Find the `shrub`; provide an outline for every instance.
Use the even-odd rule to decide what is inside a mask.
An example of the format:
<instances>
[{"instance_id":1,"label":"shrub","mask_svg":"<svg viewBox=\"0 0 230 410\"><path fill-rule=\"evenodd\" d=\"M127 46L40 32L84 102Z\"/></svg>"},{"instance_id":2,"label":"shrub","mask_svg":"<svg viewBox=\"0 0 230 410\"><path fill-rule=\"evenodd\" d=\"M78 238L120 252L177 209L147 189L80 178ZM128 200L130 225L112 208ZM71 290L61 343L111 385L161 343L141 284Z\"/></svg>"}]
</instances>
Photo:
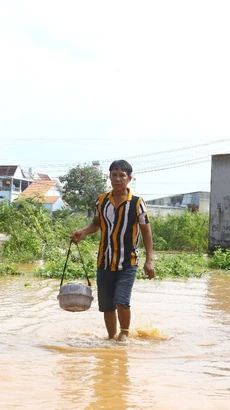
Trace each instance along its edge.
<instances>
[{"instance_id":1,"label":"shrub","mask_svg":"<svg viewBox=\"0 0 230 410\"><path fill-rule=\"evenodd\" d=\"M204 257L200 255L188 255L183 253L179 255L164 255L157 258L155 265L155 278L161 278L169 276L180 277L199 277L206 271L207 263Z\"/></svg>"},{"instance_id":2,"label":"shrub","mask_svg":"<svg viewBox=\"0 0 230 410\"><path fill-rule=\"evenodd\" d=\"M228 270L230 270L230 250L228 249L224 249L218 248L213 254L209 261L209 266L212 268Z\"/></svg>"},{"instance_id":3,"label":"shrub","mask_svg":"<svg viewBox=\"0 0 230 410\"><path fill-rule=\"evenodd\" d=\"M204 215L197 213L193 213L186 211L181 215L170 215L166 217L150 217L150 221L153 234L154 248L156 250L179 250L193 252L207 252L208 246L208 239L209 219L208 215Z\"/></svg>"},{"instance_id":4,"label":"shrub","mask_svg":"<svg viewBox=\"0 0 230 410\"><path fill-rule=\"evenodd\" d=\"M74 245L72 245L71 251L69 256L64 274L64 280L74 280L78 278L86 278L85 270L86 270L88 277L94 277L96 270L96 254L97 253L93 252L91 244L85 240L84 240L79 244L80 254L77 248L73 248ZM59 278L61 279L66 261L67 255L62 252L54 252L50 254L48 259L44 266L36 269L35 276L45 277L52 278Z\"/></svg>"}]
</instances>

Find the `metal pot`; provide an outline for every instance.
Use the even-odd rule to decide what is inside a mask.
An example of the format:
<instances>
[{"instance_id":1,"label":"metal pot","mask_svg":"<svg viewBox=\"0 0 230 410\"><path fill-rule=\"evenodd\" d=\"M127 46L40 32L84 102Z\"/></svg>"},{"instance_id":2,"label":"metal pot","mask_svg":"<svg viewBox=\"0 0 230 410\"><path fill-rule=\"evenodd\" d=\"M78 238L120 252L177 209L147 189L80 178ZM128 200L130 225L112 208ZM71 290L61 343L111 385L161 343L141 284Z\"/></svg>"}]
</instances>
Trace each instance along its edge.
<instances>
[{"instance_id":1,"label":"metal pot","mask_svg":"<svg viewBox=\"0 0 230 410\"><path fill-rule=\"evenodd\" d=\"M93 298L91 288L81 283L76 283L68 283L60 287L59 295L57 297L59 301L59 306L63 309L68 311L75 312L84 311L89 309L91 305Z\"/></svg>"}]
</instances>

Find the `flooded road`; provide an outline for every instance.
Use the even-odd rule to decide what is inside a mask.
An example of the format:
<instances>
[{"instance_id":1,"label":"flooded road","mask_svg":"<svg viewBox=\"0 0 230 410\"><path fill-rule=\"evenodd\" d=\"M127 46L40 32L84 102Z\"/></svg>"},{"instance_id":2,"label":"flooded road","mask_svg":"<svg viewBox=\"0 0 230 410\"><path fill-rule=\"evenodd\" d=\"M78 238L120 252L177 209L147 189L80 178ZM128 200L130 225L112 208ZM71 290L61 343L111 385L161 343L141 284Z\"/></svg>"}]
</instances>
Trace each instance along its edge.
<instances>
[{"instance_id":1,"label":"flooded road","mask_svg":"<svg viewBox=\"0 0 230 410\"><path fill-rule=\"evenodd\" d=\"M200 279L155 281L139 280L135 282L132 300L132 313L131 334L128 344L107 340L102 315L98 310L95 284L92 285L94 299L91 307L88 311L71 313L60 309L57 298L59 291L59 281L34 279L30 276L16 277L0 277L1 364L0 369L0 408L4 410L10 409L37 410L97 410L101 409L124 410L142 409L171 410L229 410L230 406L230 276L208 275Z\"/></svg>"}]
</instances>

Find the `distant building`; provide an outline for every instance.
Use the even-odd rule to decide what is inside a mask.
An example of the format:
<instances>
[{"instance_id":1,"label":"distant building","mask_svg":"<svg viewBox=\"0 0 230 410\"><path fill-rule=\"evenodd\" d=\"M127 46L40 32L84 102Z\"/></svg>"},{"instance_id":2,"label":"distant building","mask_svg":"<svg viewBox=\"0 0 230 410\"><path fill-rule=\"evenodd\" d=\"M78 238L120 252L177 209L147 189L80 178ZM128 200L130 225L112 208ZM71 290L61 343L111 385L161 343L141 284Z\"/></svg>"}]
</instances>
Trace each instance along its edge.
<instances>
[{"instance_id":1,"label":"distant building","mask_svg":"<svg viewBox=\"0 0 230 410\"><path fill-rule=\"evenodd\" d=\"M21 193L33 182L33 178L30 174L23 171L19 165L0 165L0 202L7 199L11 202L18 198Z\"/></svg>"},{"instance_id":2,"label":"distant building","mask_svg":"<svg viewBox=\"0 0 230 410\"><path fill-rule=\"evenodd\" d=\"M56 210L69 208L69 206L62 198L62 186L59 180L52 180L47 174L33 172L32 167L27 171L23 171L19 165L0 165L0 203L6 199L12 202L18 199L27 198L29 197L34 198L39 196L44 198L43 204L44 208L48 209L52 212Z\"/></svg>"},{"instance_id":3,"label":"distant building","mask_svg":"<svg viewBox=\"0 0 230 410\"><path fill-rule=\"evenodd\" d=\"M68 204L62 199L62 186L60 182L56 180L40 179L42 180L37 180L31 183L29 187L19 196L19 199L30 198L34 199L39 202L43 203L44 208L48 209L52 212L58 210L65 209L69 208Z\"/></svg>"},{"instance_id":4,"label":"distant building","mask_svg":"<svg viewBox=\"0 0 230 410\"><path fill-rule=\"evenodd\" d=\"M177 214L181 213L186 209L192 212L199 212L203 214L209 214L210 198L210 192L198 191L194 192L174 195L173 196L163 197L151 200L146 201L150 215L157 215L161 214L165 215L170 214Z\"/></svg>"}]
</instances>

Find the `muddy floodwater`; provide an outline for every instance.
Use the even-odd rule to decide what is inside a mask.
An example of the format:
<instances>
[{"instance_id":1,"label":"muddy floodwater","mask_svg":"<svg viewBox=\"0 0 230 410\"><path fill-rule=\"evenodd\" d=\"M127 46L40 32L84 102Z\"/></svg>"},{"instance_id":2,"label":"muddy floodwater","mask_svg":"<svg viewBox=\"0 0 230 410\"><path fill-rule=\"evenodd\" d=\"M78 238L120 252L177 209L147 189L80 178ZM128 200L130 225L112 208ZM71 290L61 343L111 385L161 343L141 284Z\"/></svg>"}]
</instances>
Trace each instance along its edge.
<instances>
[{"instance_id":1,"label":"muddy floodwater","mask_svg":"<svg viewBox=\"0 0 230 410\"><path fill-rule=\"evenodd\" d=\"M97 410L101 409L124 410L145 409L166 410L230 410L230 277L226 275L208 275L201 279L153 281L143 280L136 280L132 298L132 318L130 339L127 344L107 340L102 314L98 312L96 289L94 281L92 287L94 299L89 311L72 313L60 309L57 297L59 290L59 281L34 279L31 275L18 277L0 277L0 321L1 325L0 376L0 409L5 410L9 409L36 410Z\"/></svg>"}]
</instances>

